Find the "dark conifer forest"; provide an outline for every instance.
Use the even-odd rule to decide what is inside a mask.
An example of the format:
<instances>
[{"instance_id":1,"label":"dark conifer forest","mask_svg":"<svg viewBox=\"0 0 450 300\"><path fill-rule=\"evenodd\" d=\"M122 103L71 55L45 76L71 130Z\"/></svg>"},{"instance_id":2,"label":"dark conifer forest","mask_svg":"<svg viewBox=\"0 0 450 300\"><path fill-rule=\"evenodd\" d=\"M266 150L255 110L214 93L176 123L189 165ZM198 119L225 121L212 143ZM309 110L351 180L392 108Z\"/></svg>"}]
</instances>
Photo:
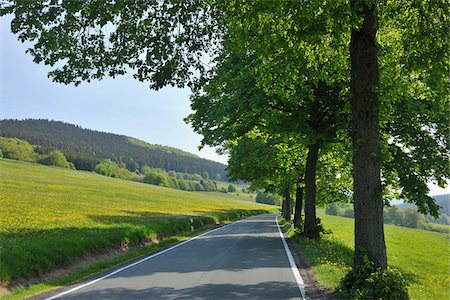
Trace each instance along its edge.
<instances>
[{"instance_id":1,"label":"dark conifer forest","mask_svg":"<svg viewBox=\"0 0 450 300\"><path fill-rule=\"evenodd\" d=\"M226 180L225 165L220 163L201 158L193 154L175 148L147 143L130 137L81 128L80 126L58 121L51 121L43 119L28 119L24 120L0 120L0 137L13 137L25 140L32 144L37 146L37 151L44 154L56 149L62 151L70 162L74 164L77 169L86 170L92 170L102 159L110 159L127 167L131 172L145 165L154 168L161 168L167 171L173 170L177 172L202 174L206 171L213 180Z\"/></svg>"}]
</instances>

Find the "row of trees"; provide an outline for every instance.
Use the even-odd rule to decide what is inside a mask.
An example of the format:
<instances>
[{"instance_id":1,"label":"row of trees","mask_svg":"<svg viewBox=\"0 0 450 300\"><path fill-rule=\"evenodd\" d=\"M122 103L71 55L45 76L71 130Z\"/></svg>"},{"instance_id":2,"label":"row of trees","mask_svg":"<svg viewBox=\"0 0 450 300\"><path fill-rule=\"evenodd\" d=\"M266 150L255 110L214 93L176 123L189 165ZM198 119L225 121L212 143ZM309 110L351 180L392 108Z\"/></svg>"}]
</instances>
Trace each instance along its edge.
<instances>
[{"instance_id":1,"label":"row of trees","mask_svg":"<svg viewBox=\"0 0 450 300\"><path fill-rule=\"evenodd\" d=\"M383 214L383 218L384 224L390 224L398 226L413 228L449 233L450 231L450 227L440 226L436 226L432 224L450 225L450 217L444 214L440 215L439 219L435 219L430 216L424 216L423 214L419 213L416 207L399 208L399 207L395 205L391 207L384 207ZM330 215L340 216L350 218L354 218L354 211L352 206L348 204L339 204L334 203L327 205L325 212Z\"/></svg>"},{"instance_id":2,"label":"row of trees","mask_svg":"<svg viewBox=\"0 0 450 300\"><path fill-rule=\"evenodd\" d=\"M143 182L155 185L163 186L181 190L190 191L218 191L217 182L208 180L210 179L206 172L203 177L197 174L188 174L178 173L173 171L167 172L162 169L154 169L147 167L143 170L144 177Z\"/></svg>"},{"instance_id":3,"label":"row of trees","mask_svg":"<svg viewBox=\"0 0 450 300\"><path fill-rule=\"evenodd\" d=\"M279 205L281 204L280 197L277 195L266 193L259 191L257 192L256 201L257 203L261 203L273 205Z\"/></svg>"},{"instance_id":4,"label":"row of trees","mask_svg":"<svg viewBox=\"0 0 450 300\"><path fill-rule=\"evenodd\" d=\"M75 169L74 163L68 162L62 151L57 150L53 150L46 154L43 154L37 151L35 147L30 144L26 141L15 138L6 138L0 137L0 158L5 158L24 161L38 163L51 166L55 166L64 168Z\"/></svg>"},{"instance_id":5,"label":"row of trees","mask_svg":"<svg viewBox=\"0 0 450 300\"><path fill-rule=\"evenodd\" d=\"M77 169L93 171L96 165L105 159L109 159L133 172L146 165L155 168L159 168L192 174L196 173L200 174L207 172L213 180L226 180L225 166L217 162L207 160L179 149L147 143L130 137L81 128L75 125L57 121L27 119L25 120L0 120L1 136L19 138L27 141L33 145L38 145L41 152L48 152L55 149L62 151L70 162L74 164Z\"/></svg>"},{"instance_id":6,"label":"row of trees","mask_svg":"<svg viewBox=\"0 0 450 300\"><path fill-rule=\"evenodd\" d=\"M126 167L125 164L118 164L109 159L106 159L97 164L94 169L95 172L102 175L116 178L129 179L137 179L141 176L143 176L142 182L165 187L187 191L219 191L227 193L230 192L236 192L236 188L233 184L229 184L227 189L223 187L219 190L216 182L209 180L209 176L208 172L205 172L201 175L195 173L191 174L173 171L168 172L163 169L157 168L151 168L145 165L141 167L134 172L130 172Z\"/></svg>"},{"instance_id":7,"label":"row of trees","mask_svg":"<svg viewBox=\"0 0 450 300\"><path fill-rule=\"evenodd\" d=\"M78 85L83 81L124 74L127 69L133 70L135 79L149 82L151 87L157 89L169 84L179 86L189 85L193 89L192 104L193 113L186 119L203 138L202 144L217 146L230 153L229 171L232 178L239 178L283 196L283 216L291 221L292 194L295 198L294 224L307 236L317 237L320 229L315 212L316 202L351 198L354 204L355 228L354 267L344 284L346 289L359 290L369 283L359 277L388 268L383 227L383 202L394 193L400 198L415 202L420 212L437 216L438 207L428 194L427 181L433 181L442 186L450 176L447 161L449 156L448 41L447 29L450 13L446 1L393 1L357 0L315 1L229 1L215 0L201 1L111 2L106 5L100 0L95 0L83 5L52 6L51 2L31 5L29 1L8 2L0 10L1 14L16 13L11 29L23 40L36 41L30 51L36 61L52 65L60 61L62 66L49 74L56 81ZM379 298L392 291L399 298L405 298L403 291L392 288L364 296ZM202 61L206 57L213 57L213 63L208 66ZM302 220L303 193L305 202L304 227Z\"/></svg>"},{"instance_id":8,"label":"row of trees","mask_svg":"<svg viewBox=\"0 0 450 300\"><path fill-rule=\"evenodd\" d=\"M217 182L209 180L209 175L206 171L201 175L195 173L191 174L173 171L166 172L165 170L143 166L133 172L131 172L123 162L118 164L110 159L105 159L95 165L93 169L96 173L113 178L130 179L136 178L140 174L145 176L142 182L188 191L218 191ZM6 158L65 168L76 169L74 164L68 161L63 152L59 150L53 150L46 154L42 152L42 148L37 146L32 145L26 141L15 138L6 138L0 137L0 158ZM219 190L225 192L236 192L235 186L230 184L227 189L223 188Z\"/></svg>"}]
</instances>

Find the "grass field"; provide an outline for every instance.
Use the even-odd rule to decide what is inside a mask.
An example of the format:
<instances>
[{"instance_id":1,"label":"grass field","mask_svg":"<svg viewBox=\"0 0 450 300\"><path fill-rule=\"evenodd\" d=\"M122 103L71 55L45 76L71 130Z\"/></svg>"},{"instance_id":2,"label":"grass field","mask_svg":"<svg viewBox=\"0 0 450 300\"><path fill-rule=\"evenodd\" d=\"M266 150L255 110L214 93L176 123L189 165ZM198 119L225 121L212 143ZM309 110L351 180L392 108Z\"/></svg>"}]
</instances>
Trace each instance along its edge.
<instances>
[{"instance_id":1,"label":"grass field","mask_svg":"<svg viewBox=\"0 0 450 300\"><path fill-rule=\"evenodd\" d=\"M407 228L390 225L385 225L385 235L389 265L398 269L408 278L411 283L409 289L410 299L450 299L450 252L449 235L447 234ZM306 256L317 276L318 281L323 285L333 289L337 287L341 278L348 272L352 263L354 238L353 219L327 215L319 211L319 216L322 220L326 229L331 229L333 233L325 236L320 240L316 241L295 237L296 245Z\"/></svg>"},{"instance_id":2,"label":"grass field","mask_svg":"<svg viewBox=\"0 0 450 300\"><path fill-rule=\"evenodd\" d=\"M44 274L50 270L68 265L79 257L111 247L118 246L126 247L134 242L158 239L188 232L190 227L189 217L193 216L196 228L213 221L240 218L242 213L248 215L274 209L274 207L233 199L226 195L189 192L101 176L93 173L69 170L22 162L0 159L0 280L3 285L15 278L29 278Z\"/></svg>"}]
</instances>

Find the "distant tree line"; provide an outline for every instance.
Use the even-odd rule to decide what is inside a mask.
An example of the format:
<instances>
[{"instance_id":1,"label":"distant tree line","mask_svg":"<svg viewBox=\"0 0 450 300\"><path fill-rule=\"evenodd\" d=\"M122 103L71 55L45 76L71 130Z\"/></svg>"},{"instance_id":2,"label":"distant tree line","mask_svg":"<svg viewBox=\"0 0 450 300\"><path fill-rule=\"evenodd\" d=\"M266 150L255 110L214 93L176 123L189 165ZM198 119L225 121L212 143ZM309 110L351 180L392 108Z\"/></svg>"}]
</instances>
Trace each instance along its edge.
<instances>
[{"instance_id":1,"label":"distant tree line","mask_svg":"<svg viewBox=\"0 0 450 300\"><path fill-rule=\"evenodd\" d=\"M195 173L191 174L187 173L172 171L166 171L160 168L152 168L146 165L134 168L132 173L129 167L123 162L117 163L109 159L104 159L98 163L93 167L93 171L101 175L115 178L128 179L136 179L143 175L142 182L155 185L188 191L206 191L237 192L236 188L233 184L229 184L227 188L222 187L219 190L216 182L211 180L208 172L204 171L202 175ZM8 138L0 137L0 158L5 158L65 168L76 169L75 165L67 160L63 152L59 150L53 150L46 154L42 153L42 148L32 145L28 142L17 138Z\"/></svg>"},{"instance_id":2,"label":"distant tree line","mask_svg":"<svg viewBox=\"0 0 450 300\"><path fill-rule=\"evenodd\" d=\"M75 169L74 164L68 161L64 154L58 150L52 150L47 154L43 154L35 151L35 147L26 141L15 138L4 138L0 137L0 158L6 158L30 162L38 163L51 166L55 166L64 168Z\"/></svg>"},{"instance_id":3,"label":"distant tree line","mask_svg":"<svg viewBox=\"0 0 450 300\"><path fill-rule=\"evenodd\" d=\"M72 162L77 169L94 171L96 165L105 159L109 159L119 165L124 165L129 171L134 172L143 166L147 166L191 174L195 173L200 174L207 172L212 180L227 180L225 165L199 157L190 153L174 148L151 144L125 136L85 129L75 125L56 121L27 119L28 120L0 120L0 136L23 139L33 145L37 145L36 152L43 154L47 154L53 150L58 149L66 156L68 161Z\"/></svg>"},{"instance_id":4,"label":"distant tree line","mask_svg":"<svg viewBox=\"0 0 450 300\"><path fill-rule=\"evenodd\" d=\"M167 172L162 169L157 169L144 166L142 169L142 174L145 175L143 182L155 185L188 191L218 191L217 182L209 180L209 173L204 172L203 176L196 174L190 174L172 171Z\"/></svg>"},{"instance_id":5,"label":"distant tree line","mask_svg":"<svg viewBox=\"0 0 450 300\"><path fill-rule=\"evenodd\" d=\"M417 207L413 206L402 208L396 205L389 207L384 207L383 216L384 224L390 224L403 227L414 228L439 232L450 233L450 217L442 212L437 220L429 215L424 216L423 214L419 213ZM354 218L354 211L352 206L348 204L342 204L332 203L326 206L326 214L350 218Z\"/></svg>"},{"instance_id":6,"label":"distant tree line","mask_svg":"<svg viewBox=\"0 0 450 300\"><path fill-rule=\"evenodd\" d=\"M256 201L257 203L261 203L273 205L280 205L281 201L281 197L277 195L268 193L265 193L261 191L259 191L257 192Z\"/></svg>"}]
</instances>

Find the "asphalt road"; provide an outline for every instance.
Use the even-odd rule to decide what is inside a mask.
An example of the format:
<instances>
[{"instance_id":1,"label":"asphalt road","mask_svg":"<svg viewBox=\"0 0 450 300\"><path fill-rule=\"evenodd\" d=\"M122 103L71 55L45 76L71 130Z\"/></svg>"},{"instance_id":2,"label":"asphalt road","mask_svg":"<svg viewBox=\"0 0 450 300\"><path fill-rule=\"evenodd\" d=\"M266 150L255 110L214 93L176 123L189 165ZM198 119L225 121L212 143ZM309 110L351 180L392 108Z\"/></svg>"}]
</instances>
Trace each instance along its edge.
<instances>
[{"instance_id":1,"label":"asphalt road","mask_svg":"<svg viewBox=\"0 0 450 300\"><path fill-rule=\"evenodd\" d=\"M301 290L302 281L299 275L295 276L296 268L292 268L276 221L276 215L268 214L249 218L209 232L194 239L177 245L158 254L147 257L145 261L139 261L130 266L123 267L96 280L81 284L65 294L57 294L55 299L302 299Z\"/></svg>"}]
</instances>

